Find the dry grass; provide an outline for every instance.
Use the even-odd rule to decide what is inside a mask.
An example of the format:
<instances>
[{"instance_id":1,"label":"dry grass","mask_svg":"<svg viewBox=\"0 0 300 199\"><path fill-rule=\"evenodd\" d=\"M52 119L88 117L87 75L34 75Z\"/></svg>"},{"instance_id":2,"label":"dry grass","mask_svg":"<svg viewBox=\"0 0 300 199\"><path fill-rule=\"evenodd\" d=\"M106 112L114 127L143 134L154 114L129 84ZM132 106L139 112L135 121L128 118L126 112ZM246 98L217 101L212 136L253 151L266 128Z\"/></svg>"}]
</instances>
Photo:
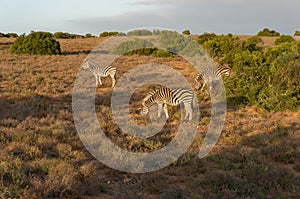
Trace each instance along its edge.
<instances>
[{"instance_id":1,"label":"dry grass","mask_svg":"<svg viewBox=\"0 0 300 199\"><path fill-rule=\"evenodd\" d=\"M63 56L45 56L11 55L7 51L14 40L2 38L0 42L0 179L0 197L9 198L155 198L300 198L300 125L299 121L300 112L287 112L272 113L253 107L240 108L236 107L228 107L224 129L217 145L211 153L204 159L196 158L208 125L210 116L209 100L199 95L199 103L201 111L201 119L196 138L189 150L180 159L164 169L155 172L144 174L128 174L111 169L95 160L83 146L77 134L72 118L71 99L75 75L83 60L87 55L102 39L96 38L86 39L60 40ZM103 80L104 86L97 89L96 108L99 121L104 127L106 134L122 147L132 151L151 151L162 147L170 141L176 132L180 114L176 108L171 110L171 120L158 135L146 140L137 139L122 132L110 119L112 115L110 108L111 84L111 79L107 78ZM183 74L194 85L193 78L196 73L188 63L177 57L173 58L160 58L132 56L119 58L115 63L118 68L118 79L124 73L139 64L154 62L160 62L174 68ZM144 124L148 121L140 116L134 111L140 107L139 102L150 87L145 86L137 90L131 99L131 112L138 124Z\"/></svg>"}]
</instances>

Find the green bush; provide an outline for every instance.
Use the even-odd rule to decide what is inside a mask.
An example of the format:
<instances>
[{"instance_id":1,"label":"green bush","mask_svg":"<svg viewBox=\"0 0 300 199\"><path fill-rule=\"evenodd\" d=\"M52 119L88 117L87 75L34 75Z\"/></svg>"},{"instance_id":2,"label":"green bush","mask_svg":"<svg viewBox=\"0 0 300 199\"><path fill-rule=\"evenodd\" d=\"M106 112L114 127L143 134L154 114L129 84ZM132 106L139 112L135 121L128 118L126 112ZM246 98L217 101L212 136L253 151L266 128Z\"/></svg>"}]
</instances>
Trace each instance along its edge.
<instances>
[{"instance_id":1,"label":"green bush","mask_svg":"<svg viewBox=\"0 0 300 199\"><path fill-rule=\"evenodd\" d=\"M216 37L216 34L214 33L205 33L201 35L197 38L199 39L196 41L200 44L202 44L207 41L211 40Z\"/></svg>"},{"instance_id":2,"label":"green bush","mask_svg":"<svg viewBox=\"0 0 300 199\"><path fill-rule=\"evenodd\" d=\"M113 51L114 54L125 55L131 55L135 54L144 55L151 55L156 49L152 43L148 41L140 39L133 39L135 40L126 41L122 43L116 48Z\"/></svg>"},{"instance_id":3,"label":"green bush","mask_svg":"<svg viewBox=\"0 0 300 199\"><path fill-rule=\"evenodd\" d=\"M166 57L171 57L174 55L170 52L165 50L157 50L155 51L151 54L155 57L161 57L159 58Z\"/></svg>"},{"instance_id":4,"label":"green bush","mask_svg":"<svg viewBox=\"0 0 300 199\"><path fill-rule=\"evenodd\" d=\"M2 37L13 38L17 38L18 36L18 34L14 33L9 33L5 34L0 32L0 39Z\"/></svg>"},{"instance_id":5,"label":"green bush","mask_svg":"<svg viewBox=\"0 0 300 199\"><path fill-rule=\"evenodd\" d=\"M11 47L10 52L14 54L33 54L46 55L50 55L61 54L60 44L54 39L52 34L48 32L31 32L28 36L23 35L19 36Z\"/></svg>"},{"instance_id":6,"label":"green bush","mask_svg":"<svg viewBox=\"0 0 300 199\"><path fill-rule=\"evenodd\" d=\"M291 36L287 35L281 35L280 37L275 40L275 44L278 45L279 45L286 42L292 42L296 40Z\"/></svg>"},{"instance_id":7,"label":"green bush","mask_svg":"<svg viewBox=\"0 0 300 199\"><path fill-rule=\"evenodd\" d=\"M85 36L85 38L95 38L95 36L94 36L90 33L86 33Z\"/></svg>"},{"instance_id":8,"label":"green bush","mask_svg":"<svg viewBox=\"0 0 300 199\"><path fill-rule=\"evenodd\" d=\"M119 36L126 36L126 34L117 32L105 32L107 31L103 32L98 36L101 37L105 37L118 35Z\"/></svg>"},{"instance_id":9,"label":"green bush","mask_svg":"<svg viewBox=\"0 0 300 199\"><path fill-rule=\"evenodd\" d=\"M256 51L261 51L262 49L261 45L263 45L263 40L258 36L253 36L255 37L251 37L246 40L245 44L245 48L251 52Z\"/></svg>"},{"instance_id":10,"label":"green bush","mask_svg":"<svg viewBox=\"0 0 300 199\"><path fill-rule=\"evenodd\" d=\"M133 40L127 41L122 43L115 49L113 51L114 54L125 55L129 56L132 55L150 56L159 57L172 57L173 55L172 53L166 50L161 50L154 47L154 46L151 42L144 40L139 39L135 39Z\"/></svg>"},{"instance_id":11,"label":"green bush","mask_svg":"<svg viewBox=\"0 0 300 199\"><path fill-rule=\"evenodd\" d=\"M294 36L300 36L300 31L295 31Z\"/></svg>"},{"instance_id":12,"label":"green bush","mask_svg":"<svg viewBox=\"0 0 300 199\"><path fill-rule=\"evenodd\" d=\"M73 34L65 32L57 32L53 34L54 39L55 38L66 39L83 38L84 36L76 34Z\"/></svg>"},{"instance_id":13,"label":"green bush","mask_svg":"<svg viewBox=\"0 0 300 199\"><path fill-rule=\"evenodd\" d=\"M148 30L142 29L144 30L134 30L127 33L128 36L147 36L152 35L152 32Z\"/></svg>"},{"instance_id":14,"label":"green bush","mask_svg":"<svg viewBox=\"0 0 300 199\"><path fill-rule=\"evenodd\" d=\"M197 53L202 54L203 52L203 48L196 42L192 39L186 36L180 34L174 31L170 31L164 30L160 32L160 42L164 48L174 54L178 54L182 56L192 56L196 54Z\"/></svg>"},{"instance_id":15,"label":"green bush","mask_svg":"<svg viewBox=\"0 0 300 199\"><path fill-rule=\"evenodd\" d=\"M299 57L300 47L300 43L285 43L275 48L267 48L264 52L256 51L251 52L249 51L242 51L236 54L232 67L233 73L232 77L228 78L226 81L227 95L237 103L236 99L241 99L240 104L251 105L257 105L266 109L276 111L290 109L298 109L300 105L300 61Z\"/></svg>"},{"instance_id":16,"label":"green bush","mask_svg":"<svg viewBox=\"0 0 300 199\"><path fill-rule=\"evenodd\" d=\"M258 32L257 36L264 36L273 37L280 36L280 33L274 30L270 30L267 28L263 29L263 30Z\"/></svg>"},{"instance_id":17,"label":"green bush","mask_svg":"<svg viewBox=\"0 0 300 199\"><path fill-rule=\"evenodd\" d=\"M190 30L185 30L181 33L185 35L190 35L190 33L191 35Z\"/></svg>"},{"instance_id":18,"label":"green bush","mask_svg":"<svg viewBox=\"0 0 300 199\"><path fill-rule=\"evenodd\" d=\"M291 110L300 108L300 42L295 41L282 43L281 45L275 47L261 48L262 40L258 37L252 37L243 42L240 39L230 36L219 35L221 36L214 36L208 39L201 40L203 46L212 57L222 65L226 64L230 66L232 70L231 76L224 80L229 104L250 105L256 105L263 108L276 111L289 109Z\"/></svg>"}]
</instances>

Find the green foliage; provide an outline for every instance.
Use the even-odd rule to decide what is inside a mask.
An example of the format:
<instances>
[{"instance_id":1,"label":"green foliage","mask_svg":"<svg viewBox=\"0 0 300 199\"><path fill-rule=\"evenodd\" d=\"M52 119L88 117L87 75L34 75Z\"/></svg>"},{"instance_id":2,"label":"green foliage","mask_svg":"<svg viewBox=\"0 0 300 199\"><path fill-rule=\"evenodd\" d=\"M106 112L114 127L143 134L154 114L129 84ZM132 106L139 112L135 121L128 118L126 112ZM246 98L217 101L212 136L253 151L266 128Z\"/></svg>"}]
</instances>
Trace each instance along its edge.
<instances>
[{"instance_id":1,"label":"green foliage","mask_svg":"<svg viewBox=\"0 0 300 199\"><path fill-rule=\"evenodd\" d=\"M66 39L83 38L84 36L76 34L72 34L65 32L57 32L53 34L54 39L55 38Z\"/></svg>"},{"instance_id":2,"label":"green foliage","mask_svg":"<svg viewBox=\"0 0 300 199\"><path fill-rule=\"evenodd\" d=\"M85 38L95 38L95 36L94 36L90 33L86 33L85 36Z\"/></svg>"},{"instance_id":3,"label":"green foliage","mask_svg":"<svg viewBox=\"0 0 300 199\"><path fill-rule=\"evenodd\" d=\"M145 40L139 39L133 39L135 40L126 41L122 43L115 49L113 51L114 54L125 55L131 55L135 54L144 55L151 55L155 50L154 45L150 42Z\"/></svg>"},{"instance_id":4,"label":"green foliage","mask_svg":"<svg viewBox=\"0 0 300 199\"><path fill-rule=\"evenodd\" d=\"M17 38L18 36L18 34L14 33L9 33L5 34L0 32L0 39L2 37L13 38Z\"/></svg>"},{"instance_id":5,"label":"green foliage","mask_svg":"<svg viewBox=\"0 0 300 199\"><path fill-rule=\"evenodd\" d=\"M127 41L122 43L115 49L113 51L114 54L124 55L128 55L127 56L138 54L137 55L149 56L160 57L172 57L173 55L172 53L165 50L160 50L154 47L154 46L151 42L144 40L139 39L135 39L133 40Z\"/></svg>"},{"instance_id":6,"label":"green foliage","mask_svg":"<svg viewBox=\"0 0 300 199\"><path fill-rule=\"evenodd\" d=\"M23 35L19 36L11 47L10 52L14 54L33 54L46 55L50 55L61 54L60 44L54 39L52 34L48 32L32 32L27 36Z\"/></svg>"},{"instance_id":7,"label":"green foliage","mask_svg":"<svg viewBox=\"0 0 300 199\"><path fill-rule=\"evenodd\" d=\"M261 38L257 36L253 36L255 37L251 37L246 40L245 44L245 48L251 52L256 51L261 51L262 49L261 44L262 46L263 42Z\"/></svg>"},{"instance_id":8,"label":"green foliage","mask_svg":"<svg viewBox=\"0 0 300 199\"><path fill-rule=\"evenodd\" d=\"M161 31L162 30L156 29L153 30L153 35L160 35Z\"/></svg>"},{"instance_id":9,"label":"green foliage","mask_svg":"<svg viewBox=\"0 0 300 199\"><path fill-rule=\"evenodd\" d=\"M160 41L164 48L173 53L178 54L182 56L192 56L198 53L198 54L202 54L203 52L203 48L199 45L192 39L186 36L181 35L174 31L169 31L163 30L165 31L161 31L160 36Z\"/></svg>"},{"instance_id":10,"label":"green foliage","mask_svg":"<svg viewBox=\"0 0 300 199\"><path fill-rule=\"evenodd\" d=\"M200 35L197 41L199 44L202 44L207 41L212 40L215 36L216 38L216 34L214 33L205 33L201 35Z\"/></svg>"},{"instance_id":11,"label":"green foliage","mask_svg":"<svg viewBox=\"0 0 300 199\"><path fill-rule=\"evenodd\" d=\"M170 52L165 50L157 50L155 51L151 54L155 57L161 57L159 58L166 57L171 57L174 55Z\"/></svg>"},{"instance_id":12,"label":"green foliage","mask_svg":"<svg viewBox=\"0 0 300 199\"><path fill-rule=\"evenodd\" d=\"M190 35L190 33L191 35L190 30L185 30L181 33L185 35Z\"/></svg>"},{"instance_id":13,"label":"green foliage","mask_svg":"<svg viewBox=\"0 0 300 199\"><path fill-rule=\"evenodd\" d=\"M227 92L228 100L229 104L238 105L256 105L264 108L268 110L274 110L276 111L289 109L293 110L299 108L300 104L300 42L288 42L274 48L269 47L265 49L261 48L262 41L260 37L253 37L248 39L244 42L237 38L230 36L220 35L222 36L202 37L200 41L209 54L222 65L226 64L230 66L232 70L231 77L224 80Z\"/></svg>"},{"instance_id":14,"label":"green foliage","mask_svg":"<svg viewBox=\"0 0 300 199\"><path fill-rule=\"evenodd\" d=\"M300 31L295 31L294 36L300 36Z\"/></svg>"},{"instance_id":15,"label":"green foliage","mask_svg":"<svg viewBox=\"0 0 300 199\"><path fill-rule=\"evenodd\" d=\"M280 37L275 40L275 44L278 45L279 45L286 42L292 42L296 40L291 36L287 35L281 35Z\"/></svg>"},{"instance_id":16,"label":"green foliage","mask_svg":"<svg viewBox=\"0 0 300 199\"><path fill-rule=\"evenodd\" d=\"M263 29L263 30L258 32L257 36L264 36L273 37L280 36L280 33L274 30L270 30L267 28Z\"/></svg>"},{"instance_id":17,"label":"green foliage","mask_svg":"<svg viewBox=\"0 0 300 199\"><path fill-rule=\"evenodd\" d=\"M214 59L218 60L222 66L223 65L226 64L231 65L233 61L235 55L242 50L244 50L243 47L243 43L239 38L235 37L222 35L218 35L207 41L202 44L202 45Z\"/></svg>"},{"instance_id":18,"label":"green foliage","mask_svg":"<svg viewBox=\"0 0 300 199\"><path fill-rule=\"evenodd\" d=\"M128 36L147 36L152 35L152 32L148 30L144 30L146 29L142 30L134 30L127 33Z\"/></svg>"},{"instance_id":19,"label":"green foliage","mask_svg":"<svg viewBox=\"0 0 300 199\"><path fill-rule=\"evenodd\" d=\"M257 105L268 110L274 110L276 111L288 109L295 109L299 108L300 102L300 62L299 58L300 46L299 44L286 43L276 48L267 48L264 52L256 51L251 52L249 51L242 51L236 54L235 58L233 61L233 67L234 75L226 81L227 89L227 94L235 99L242 99L241 104L252 105ZM238 101L234 101L235 104Z\"/></svg>"},{"instance_id":20,"label":"green foliage","mask_svg":"<svg viewBox=\"0 0 300 199\"><path fill-rule=\"evenodd\" d=\"M126 34L117 32L105 32L107 31L103 32L98 36L101 37L105 37L118 35L119 36L126 36Z\"/></svg>"}]
</instances>

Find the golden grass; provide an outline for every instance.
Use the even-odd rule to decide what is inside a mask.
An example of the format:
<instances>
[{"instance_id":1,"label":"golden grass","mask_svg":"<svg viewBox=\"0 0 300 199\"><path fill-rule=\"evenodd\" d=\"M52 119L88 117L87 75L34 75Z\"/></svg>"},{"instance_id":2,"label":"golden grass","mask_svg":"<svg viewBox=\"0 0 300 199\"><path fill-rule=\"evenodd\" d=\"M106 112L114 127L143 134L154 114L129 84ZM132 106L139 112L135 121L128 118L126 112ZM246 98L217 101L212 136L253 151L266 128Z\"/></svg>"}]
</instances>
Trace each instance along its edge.
<instances>
[{"instance_id":1,"label":"golden grass","mask_svg":"<svg viewBox=\"0 0 300 199\"><path fill-rule=\"evenodd\" d=\"M14 39L0 38L0 185L0 197L7 198L158 198L251 198L266 197L299 198L300 178L300 160L299 156L300 144L300 112L287 112L270 113L255 107L228 107L225 125L218 143L212 152L205 159L198 159L197 154L206 132L210 116L210 100L199 96L199 102L201 113L201 119L196 138L189 150L177 161L162 170L145 174L128 174L111 169L95 160L84 147L78 136L73 122L71 104L75 75L85 57L102 39L97 38L64 40L59 40L62 48L63 55L53 56L12 55L7 52ZM171 121L158 135L144 141L125 134L109 118L113 117L110 109L111 83L109 78L105 78L103 87L97 89L96 109L99 122L104 126L106 133L119 146L132 151L151 151L162 147L170 141L176 132L180 114L176 108L171 109ZM152 62L159 62L170 66L182 73L193 86L196 73L188 63L179 58L161 58L133 56L129 57L124 56L115 61L118 71L117 80L125 72L140 64ZM137 124L144 124L148 121L140 116L134 111L140 107L140 101L150 88L146 86L137 90L131 99L131 116L137 119Z\"/></svg>"}]
</instances>

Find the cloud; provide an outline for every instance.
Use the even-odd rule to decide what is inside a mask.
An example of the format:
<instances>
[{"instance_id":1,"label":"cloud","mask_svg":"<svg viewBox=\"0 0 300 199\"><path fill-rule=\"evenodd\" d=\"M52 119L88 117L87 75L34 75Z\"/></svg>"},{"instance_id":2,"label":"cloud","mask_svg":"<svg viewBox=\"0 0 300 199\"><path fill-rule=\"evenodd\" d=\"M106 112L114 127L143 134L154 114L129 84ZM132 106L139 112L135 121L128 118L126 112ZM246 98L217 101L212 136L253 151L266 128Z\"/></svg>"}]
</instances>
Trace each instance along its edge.
<instances>
[{"instance_id":1,"label":"cloud","mask_svg":"<svg viewBox=\"0 0 300 199\"><path fill-rule=\"evenodd\" d=\"M170 5L187 4L193 4L195 3L200 4L209 2L216 3L234 3L246 1L247 0L184 0L186 1L180 0L140 0L142 1L137 1L132 4L137 5Z\"/></svg>"},{"instance_id":2,"label":"cloud","mask_svg":"<svg viewBox=\"0 0 300 199\"><path fill-rule=\"evenodd\" d=\"M140 4L135 11L123 13L109 17L94 17L74 19L70 21L73 26L79 29L97 33L108 30L115 30L119 31L142 27L164 27L181 31L185 29L189 29L194 33L212 32L221 33L240 33L255 34L264 27L275 29L283 33L292 33L300 26L296 19L300 18L300 15L297 9L300 5L300 1L288 0L284 3L276 1L266 0L262 1L256 0L202 0L198 1L194 0L181 1L177 0L145 0L136 2ZM158 6L139 6L142 5L147 5L147 2Z\"/></svg>"}]
</instances>

